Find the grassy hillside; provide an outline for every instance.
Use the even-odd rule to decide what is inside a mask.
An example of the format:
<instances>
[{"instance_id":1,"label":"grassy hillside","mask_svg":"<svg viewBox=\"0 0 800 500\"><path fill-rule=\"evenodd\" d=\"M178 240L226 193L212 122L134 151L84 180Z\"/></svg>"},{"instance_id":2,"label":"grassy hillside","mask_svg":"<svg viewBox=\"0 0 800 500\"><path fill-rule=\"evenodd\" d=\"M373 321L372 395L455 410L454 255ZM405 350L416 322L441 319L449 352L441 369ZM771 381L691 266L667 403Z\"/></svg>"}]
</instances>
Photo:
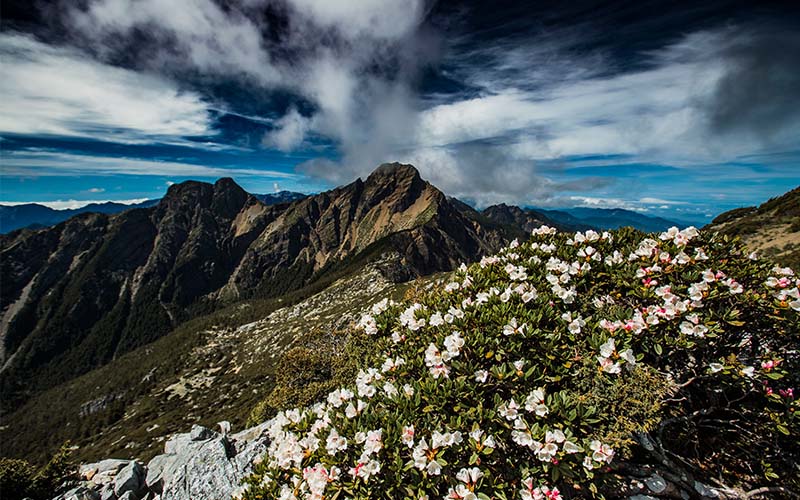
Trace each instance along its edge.
<instances>
[{"instance_id":1,"label":"grassy hillside","mask_svg":"<svg viewBox=\"0 0 800 500\"><path fill-rule=\"evenodd\" d=\"M349 324L364 307L381 298L402 295L411 284L395 284L384 277L386 266L392 266L397 256L388 255L365 265L362 260L332 271L332 275L342 277L332 283L324 282L278 299L246 301L187 322L165 337L114 360L108 365L45 392L5 418L0 433L4 454L43 463L68 439L77 447L75 458L87 461L115 457L147 459L162 450L164 438L198 423L213 428L220 420L229 420L235 429L243 427L251 409L264 399L272 389L276 365L286 351L303 344L311 331L329 336Z\"/></svg>"},{"instance_id":2,"label":"grassy hillside","mask_svg":"<svg viewBox=\"0 0 800 500\"><path fill-rule=\"evenodd\" d=\"M781 196L769 200L758 207L743 207L726 212L715 218L707 229L731 236L739 236L751 250L773 259L783 265L791 266L796 269L800 269L800 187Z\"/></svg>"}]
</instances>

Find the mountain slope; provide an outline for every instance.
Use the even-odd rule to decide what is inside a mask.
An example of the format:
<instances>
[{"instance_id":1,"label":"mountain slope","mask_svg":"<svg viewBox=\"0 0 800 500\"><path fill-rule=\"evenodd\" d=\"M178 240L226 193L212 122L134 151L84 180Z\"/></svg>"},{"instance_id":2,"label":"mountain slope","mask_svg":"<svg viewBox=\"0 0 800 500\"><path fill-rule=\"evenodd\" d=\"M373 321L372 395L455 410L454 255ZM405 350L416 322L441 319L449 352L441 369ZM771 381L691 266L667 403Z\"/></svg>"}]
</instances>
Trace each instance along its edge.
<instances>
[{"instance_id":1,"label":"mountain slope","mask_svg":"<svg viewBox=\"0 0 800 500\"><path fill-rule=\"evenodd\" d=\"M266 206L229 179L222 179L213 185L191 181L172 186L156 207L126 211L118 215L84 214L46 230L18 232L0 237L2 292L0 298L2 343L0 381L6 409L36 392L73 378L126 352L159 338L179 323L230 302L261 297L275 297L334 275L360 256L393 250L401 257L385 270L395 281L454 267L460 262L472 260L501 246L509 238L504 228L473 218L453 205L440 191L423 180L412 166L391 164L380 166L369 178L289 204Z\"/></svg>"},{"instance_id":2,"label":"mountain slope","mask_svg":"<svg viewBox=\"0 0 800 500\"><path fill-rule=\"evenodd\" d=\"M137 208L148 208L158 204L160 199L153 199L135 204L124 204L115 202L93 203L74 209L54 209L35 203L9 206L0 204L0 234L9 233L20 228L38 229L55 225L77 215L84 213L93 213L114 214ZM257 199L266 205L289 203L306 197L306 194L288 191L280 191L275 193L261 194L253 194Z\"/></svg>"},{"instance_id":3,"label":"mountain slope","mask_svg":"<svg viewBox=\"0 0 800 500\"><path fill-rule=\"evenodd\" d=\"M783 265L800 268L800 186L778 197L771 199L757 207L747 207L731 210L716 217L706 229L731 236L740 236L745 244L753 251L766 255Z\"/></svg>"},{"instance_id":4,"label":"mountain slope","mask_svg":"<svg viewBox=\"0 0 800 500\"><path fill-rule=\"evenodd\" d=\"M543 225L555 227L561 230L572 231L591 229L593 227L583 223L576 219L572 221L564 216L557 220L540 211L501 204L489 206L481 212L483 215L497 222L522 228L528 234L535 229Z\"/></svg>"},{"instance_id":5,"label":"mountain slope","mask_svg":"<svg viewBox=\"0 0 800 500\"><path fill-rule=\"evenodd\" d=\"M284 190L273 193L263 194L253 194L258 200L267 205L271 205L285 203L290 203L307 197L308 195L302 193L287 191Z\"/></svg>"},{"instance_id":6,"label":"mountain slope","mask_svg":"<svg viewBox=\"0 0 800 500\"><path fill-rule=\"evenodd\" d=\"M156 205L159 200L155 199L135 204L125 204L113 202L97 203L92 203L76 209L69 209L57 210L36 203L8 206L0 204L0 234L8 233L21 228L30 228L34 229L51 226L64 221L76 215L89 212L96 213L113 214L136 208L146 208Z\"/></svg>"}]
</instances>

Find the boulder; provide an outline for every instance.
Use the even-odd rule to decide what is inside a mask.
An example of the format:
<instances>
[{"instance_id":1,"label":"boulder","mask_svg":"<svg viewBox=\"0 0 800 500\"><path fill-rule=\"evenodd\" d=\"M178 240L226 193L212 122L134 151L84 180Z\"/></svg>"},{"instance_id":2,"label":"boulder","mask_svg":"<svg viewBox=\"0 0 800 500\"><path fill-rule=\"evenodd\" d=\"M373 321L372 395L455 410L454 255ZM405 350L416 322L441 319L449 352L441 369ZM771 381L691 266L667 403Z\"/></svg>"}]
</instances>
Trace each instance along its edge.
<instances>
[{"instance_id":1,"label":"boulder","mask_svg":"<svg viewBox=\"0 0 800 500\"><path fill-rule=\"evenodd\" d=\"M198 425L193 425L193 426L190 432L190 437L191 441L202 441L210 439L218 435L214 431Z\"/></svg>"},{"instance_id":2,"label":"boulder","mask_svg":"<svg viewBox=\"0 0 800 500\"><path fill-rule=\"evenodd\" d=\"M81 473L92 473L92 481L85 483L95 489L87 488L71 490L67 495L53 500L214 500L231 498L241 487L241 482L252 470L253 464L263 456L267 448L267 430L271 423L267 422L235 434L226 434L229 430L226 425L221 426L224 435L196 425L189 432L172 436L165 444L165 453L155 457L144 467L135 461L123 460L108 460L82 466Z\"/></svg>"},{"instance_id":3,"label":"boulder","mask_svg":"<svg viewBox=\"0 0 800 500\"><path fill-rule=\"evenodd\" d=\"M173 470L179 458L178 454L163 454L155 457L148 463L145 481L148 489L153 492L158 494L162 493L165 482L169 482Z\"/></svg>"},{"instance_id":4,"label":"boulder","mask_svg":"<svg viewBox=\"0 0 800 500\"><path fill-rule=\"evenodd\" d=\"M144 484L145 472L142 466L137 462L131 461L117 473L114 483L114 491L117 496L121 498L124 493L130 492L137 495L144 489Z\"/></svg>"},{"instance_id":5,"label":"boulder","mask_svg":"<svg viewBox=\"0 0 800 500\"><path fill-rule=\"evenodd\" d=\"M92 489L86 486L78 486L68 491L55 499L56 500L99 500L100 498L98 493Z\"/></svg>"}]
</instances>

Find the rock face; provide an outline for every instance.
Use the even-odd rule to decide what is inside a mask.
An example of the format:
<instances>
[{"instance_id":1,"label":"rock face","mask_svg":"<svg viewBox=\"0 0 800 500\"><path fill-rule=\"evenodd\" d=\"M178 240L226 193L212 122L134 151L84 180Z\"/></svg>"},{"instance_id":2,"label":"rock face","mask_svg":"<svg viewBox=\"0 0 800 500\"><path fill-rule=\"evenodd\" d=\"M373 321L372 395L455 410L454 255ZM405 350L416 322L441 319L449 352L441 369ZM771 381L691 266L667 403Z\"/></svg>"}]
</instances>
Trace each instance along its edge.
<instances>
[{"instance_id":1,"label":"rock face","mask_svg":"<svg viewBox=\"0 0 800 500\"><path fill-rule=\"evenodd\" d=\"M214 500L231 498L240 486L241 481L252 469L252 464L266 452L266 432L269 422L233 435L224 435L199 426L194 426L189 433L173 435L165 445L165 453L154 457L146 466L135 461L119 460L104 460L98 463L81 465L82 484L52 500L88 499L97 500L140 500L144 499L179 500Z\"/></svg>"},{"instance_id":2,"label":"rock face","mask_svg":"<svg viewBox=\"0 0 800 500\"><path fill-rule=\"evenodd\" d=\"M49 229L17 231L0 237L0 387L5 411L13 410L33 394L71 379L166 334L177 324L229 301L281 295L361 265L375 255L391 251L400 256L396 265L387 267L397 281L450 268L493 251L510 238L508 228L482 217L475 210L459 206L421 178L415 167L389 163L378 168L367 179L287 204L266 206L228 178L209 184L191 181L171 186L166 196L154 207L130 210L116 215L82 214Z\"/></svg>"}]
</instances>

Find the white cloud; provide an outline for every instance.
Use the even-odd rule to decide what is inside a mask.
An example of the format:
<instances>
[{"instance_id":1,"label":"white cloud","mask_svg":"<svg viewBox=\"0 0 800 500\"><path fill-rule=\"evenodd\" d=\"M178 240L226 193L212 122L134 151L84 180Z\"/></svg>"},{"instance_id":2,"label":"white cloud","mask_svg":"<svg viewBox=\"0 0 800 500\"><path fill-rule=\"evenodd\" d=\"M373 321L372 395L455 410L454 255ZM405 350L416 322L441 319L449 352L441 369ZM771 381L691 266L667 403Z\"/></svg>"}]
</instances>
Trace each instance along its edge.
<instances>
[{"instance_id":1,"label":"white cloud","mask_svg":"<svg viewBox=\"0 0 800 500\"><path fill-rule=\"evenodd\" d=\"M231 176L244 177L260 177L286 179L297 178L296 174L266 169L233 168L213 167L168 161L146 160L133 158L92 156L44 151L9 151L2 154L3 174L27 177L46 176L101 175L131 175L214 178Z\"/></svg>"},{"instance_id":2,"label":"white cloud","mask_svg":"<svg viewBox=\"0 0 800 500\"><path fill-rule=\"evenodd\" d=\"M3 77L0 82L0 132L19 134L73 136L88 137L125 143L153 142L162 138L173 141L176 137L213 134L206 106L198 94L179 91L175 85L166 79L97 63L75 49L57 48L37 41L29 36L10 33L0 33L0 53L3 59Z\"/></svg>"},{"instance_id":3,"label":"white cloud","mask_svg":"<svg viewBox=\"0 0 800 500\"><path fill-rule=\"evenodd\" d=\"M276 129L266 134L263 141L266 146L274 148L284 152L289 152L294 150L301 146L306 134L310 127L310 120L299 113L296 108L292 108L284 116L275 122Z\"/></svg>"},{"instance_id":4,"label":"white cloud","mask_svg":"<svg viewBox=\"0 0 800 500\"><path fill-rule=\"evenodd\" d=\"M793 118L784 117L781 127L772 131L768 141L758 134L723 133L709 126L707 105L716 98L720 85L737 65L730 58L728 48L755 38L744 30L695 32L675 44L649 54L649 63L644 69L601 76L596 72L597 58L581 59L567 53L538 57L526 65L508 61L509 55L501 51L489 51L501 61L487 70L479 66L466 67L461 71L481 75L473 82L484 86L484 95L437 105L423 112L416 136L416 143L426 146L440 146L454 143L502 138L511 143L508 153L519 158L544 159L581 155L632 155L634 160L686 166L728 161L747 155L796 147L796 131L800 123L800 112ZM573 71L557 76L567 62L573 66ZM510 51L528 54L533 49Z\"/></svg>"},{"instance_id":5,"label":"white cloud","mask_svg":"<svg viewBox=\"0 0 800 500\"><path fill-rule=\"evenodd\" d=\"M687 204L687 202L683 201L668 200L660 198L654 197L643 197L638 200L641 203L649 204L666 205L680 205Z\"/></svg>"},{"instance_id":6,"label":"white cloud","mask_svg":"<svg viewBox=\"0 0 800 500\"><path fill-rule=\"evenodd\" d=\"M148 200L150 198L137 198L135 199L113 200L103 199L105 200L76 200L72 199L68 200L38 201L0 201L0 205L12 206L28 204L34 203L48 207L56 210L75 209L94 203L100 204L110 202L128 205L141 203Z\"/></svg>"},{"instance_id":7,"label":"white cloud","mask_svg":"<svg viewBox=\"0 0 800 500\"><path fill-rule=\"evenodd\" d=\"M101 193L105 191L105 189L103 188L91 188L87 190L90 193Z\"/></svg>"},{"instance_id":8,"label":"white cloud","mask_svg":"<svg viewBox=\"0 0 800 500\"><path fill-rule=\"evenodd\" d=\"M374 168L376 162L386 159L393 146L412 136L416 102L411 88L417 74L431 57L427 39L416 35L429 5L423 0L369 0L357 1L297 0L246 0L222 10L213 0L186 0L182 2L165 2L158 0L90 0L86 6L71 9L72 28L99 52L112 53L117 41L135 34L151 40L156 48L137 61L140 65L160 70L166 66L178 73L186 70L210 76L244 79L270 90L289 91L309 101L316 110L313 116L303 117L293 108L272 124L277 128L265 136L265 144L287 152L297 148L308 133L321 135L339 144L348 163L357 164L360 169ZM266 42L262 32L273 28L265 24L263 10L268 3L288 14L286 25L281 27L279 39Z\"/></svg>"}]
</instances>

